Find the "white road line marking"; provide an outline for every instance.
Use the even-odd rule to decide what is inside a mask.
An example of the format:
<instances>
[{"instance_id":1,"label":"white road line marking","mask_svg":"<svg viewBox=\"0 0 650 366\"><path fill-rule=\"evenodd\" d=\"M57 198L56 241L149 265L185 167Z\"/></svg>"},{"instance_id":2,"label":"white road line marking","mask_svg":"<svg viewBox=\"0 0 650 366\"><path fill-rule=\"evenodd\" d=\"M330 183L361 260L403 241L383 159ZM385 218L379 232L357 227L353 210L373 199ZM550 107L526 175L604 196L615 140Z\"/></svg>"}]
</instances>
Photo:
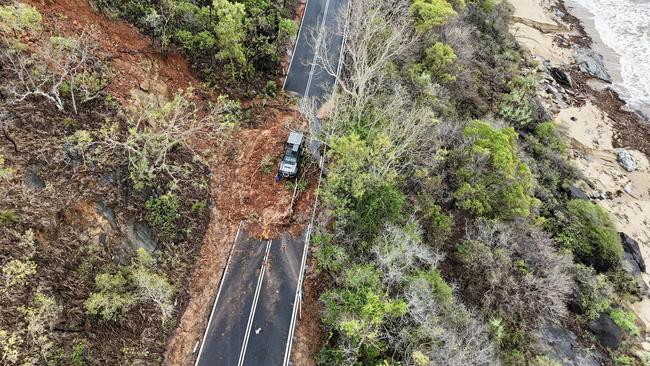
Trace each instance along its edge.
<instances>
[{"instance_id":1,"label":"white road line marking","mask_svg":"<svg viewBox=\"0 0 650 366\"><path fill-rule=\"evenodd\" d=\"M254 297L253 302L249 316L248 322L242 347L238 363L238 366L242 366L244 361L246 351L249 339L253 321L262 285L264 275L266 270L268 258L272 241L270 239L267 244L266 251L262 264Z\"/></svg>"},{"instance_id":2,"label":"white road line marking","mask_svg":"<svg viewBox=\"0 0 650 366\"><path fill-rule=\"evenodd\" d=\"M289 65L287 69L287 75L286 75L284 80L282 89L284 90L286 86L286 84L291 68L292 63L293 63L299 41L300 41L300 37L304 21L304 17L307 12L307 11L309 4L309 0L307 0L301 19L301 24L299 25L299 29L294 46L291 59Z\"/></svg>"},{"instance_id":3,"label":"white road line marking","mask_svg":"<svg viewBox=\"0 0 650 366\"><path fill-rule=\"evenodd\" d=\"M201 342L201 344L195 365L196 366L199 364L200 359L203 349L208 332L214 315L223 285L225 277L229 267L234 249L240 232L243 221L242 219L239 224L237 232L227 260L226 266L222 274L220 283L219 287L213 306L209 320Z\"/></svg>"},{"instance_id":4,"label":"white road line marking","mask_svg":"<svg viewBox=\"0 0 650 366\"><path fill-rule=\"evenodd\" d=\"M285 366L289 364L291 357L291 352L293 340L293 336L295 332L295 326L297 319L297 313L302 296L302 284L304 280L304 276L310 238L314 224L316 211L318 203L318 195L322 178L324 167L324 156L321 156L321 169L319 174L319 178L311 220L306 232L305 241L301 263L300 272L293 304L292 315L289 332L285 349L283 364Z\"/></svg>"}]
</instances>

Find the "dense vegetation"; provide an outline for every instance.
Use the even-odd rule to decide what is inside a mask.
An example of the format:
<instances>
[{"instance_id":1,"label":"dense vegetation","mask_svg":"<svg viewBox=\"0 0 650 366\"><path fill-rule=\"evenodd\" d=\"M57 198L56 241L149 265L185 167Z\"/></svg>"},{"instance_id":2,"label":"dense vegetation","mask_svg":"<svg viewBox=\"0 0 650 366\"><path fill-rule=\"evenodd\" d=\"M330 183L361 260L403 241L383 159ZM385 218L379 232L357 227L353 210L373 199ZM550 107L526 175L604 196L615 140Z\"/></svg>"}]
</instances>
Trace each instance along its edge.
<instances>
[{"instance_id":1,"label":"dense vegetation","mask_svg":"<svg viewBox=\"0 0 650 366\"><path fill-rule=\"evenodd\" d=\"M588 201L570 200L568 191L578 176L568 162L565 145L536 98L535 65L527 60L507 31L508 5L487 0L449 1L445 0L381 1L360 0L352 3L342 72L334 98L334 107L322 137L328 145L328 173L321 190L325 210L321 216L321 233L315 237L317 264L330 289L321 295L324 323L330 331L317 361L323 365L555 365L564 362L537 349L536 329L549 322L560 322L582 334L579 327L607 312L631 337L638 333L633 316L615 306L619 299L638 290L638 283L620 272L622 246L607 211ZM609 355L620 360L631 360L624 349Z\"/></svg>"},{"instance_id":2,"label":"dense vegetation","mask_svg":"<svg viewBox=\"0 0 650 366\"><path fill-rule=\"evenodd\" d=\"M0 5L0 115L0 126L6 143L0 145L0 317L0 363L4 365L86 365L157 364L162 361L166 341L187 304L189 280L209 217L208 169L188 147L189 138L198 131L209 134L219 130L238 113L238 104L223 98L200 110L190 89L179 93L171 100L159 103L153 101L134 102L128 111L104 90L113 72L88 33L76 36L65 36L46 26L36 8L19 3Z\"/></svg>"},{"instance_id":3,"label":"dense vegetation","mask_svg":"<svg viewBox=\"0 0 650 366\"><path fill-rule=\"evenodd\" d=\"M279 62L289 39L295 36L298 28L293 20L292 8L295 2L262 0L245 0L241 1L227 0L200 1L195 0L97 0L98 6L111 16L124 19L139 27L147 34L151 35L164 51L168 50L173 46L180 48L191 62L195 69L205 80L217 85L234 87L244 81L245 90L238 91L248 91L248 86L264 86L268 82L274 83L275 76L279 69Z\"/></svg>"}]
</instances>

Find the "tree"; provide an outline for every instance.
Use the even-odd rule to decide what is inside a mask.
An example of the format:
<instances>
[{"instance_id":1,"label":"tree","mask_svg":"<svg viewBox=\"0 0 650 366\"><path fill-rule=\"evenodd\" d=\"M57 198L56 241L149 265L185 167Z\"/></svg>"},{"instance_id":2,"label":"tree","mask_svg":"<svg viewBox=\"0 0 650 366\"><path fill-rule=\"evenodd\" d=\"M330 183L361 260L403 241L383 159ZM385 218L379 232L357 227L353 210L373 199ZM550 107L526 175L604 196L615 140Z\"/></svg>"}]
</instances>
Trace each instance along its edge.
<instances>
[{"instance_id":1,"label":"tree","mask_svg":"<svg viewBox=\"0 0 650 366\"><path fill-rule=\"evenodd\" d=\"M137 299L133 294L130 282L128 271L122 270L114 274L106 273L98 274L95 279L96 289L85 302L85 307L89 315L98 315L105 320L117 320L122 316L137 303Z\"/></svg>"},{"instance_id":2,"label":"tree","mask_svg":"<svg viewBox=\"0 0 650 366\"><path fill-rule=\"evenodd\" d=\"M143 302L153 302L161 313L161 318L163 325L171 317L174 307L173 299L175 294L174 288L164 276L154 272L154 267L156 261L145 249L141 248L138 251L138 263L133 273L133 280L138 290L138 294Z\"/></svg>"},{"instance_id":3,"label":"tree","mask_svg":"<svg viewBox=\"0 0 650 366\"><path fill-rule=\"evenodd\" d=\"M464 131L465 138L469 139L469 146L464 149L464 165L459 168L457 174L458 184L454 194L457 206L480 216L503 219L512 219L518 217L527 217L535 200L532 195L533 185L532 175L529 169L519 158L517 152L517 133L511 128L494 128L486 122L480 121L473 121Z\"/></svg>"},{"instance_id":4,"label":"tree","mask_svg":"<svg viewBox=\"0 0 650 366\"><path fill-rule=\"evenodd\" d=\"M456 62L457 58L453 50L450 46L440 42L436 42L430 47L425 50L425 54L423 62L426 68L432 72L434 78L441 80L444 82L451 82L455 80L455 78L451 73L451 66Z\"/></svg>"},{"instance_id":5,"label":"tree","mask_svg":"<svg viewBox=\"0 0 650 366\"><path fill-rule=\"evenodd\" d=\"M453 9L452 5L445 0L413 0L411 7L412 16L415 20L416 28L418 31L423 32L431 30L432 28L442 24L449 18L456 15L456 11Z\"/></svg>"},{"instance_id":6,"label":"tree","mask_svg":"<svg viewBox=\"0 0 650 366\"><path fill-rule=\"evenodd\" d=\"M323 199L331 214L337 218L337 224L351 229L362 236L366 236L378 230L384 222L394 219L400 214L404 199L403 195L396 189L396 173L391 165L392 161L391 156L392 152L390 143L384 135L379 135L370 143L364 141L355 133L332 140L330 154L333 160L329 167L329 172L323 188Z\"/></svg>"},{"instance_id":7,"label":"tree","mask_svg":"<svg viewBox=\"0 0 650 366\"><path fill-rule=\"evenodd\" d=\"M103 128L101 132L101 143L104 153L110 155L118 155L120 159L124 153L129 163L130 176L137 189L142 189L151 183L158 174L165 173L174 178L178 177L179 168L170 161L169 154L176 146L183 146L189 148L189 140L200 131L211 132L218 132L222 125L228 125L239 108L238 103L220 97L217 103L210 105L208 111L200 111L197 105L193 100L192 89L177 93L173 100L161 106L152 101L148 101L135 113L130 116L128 132L126 138L120 134L119 126L115 124Z\"/></svg>"},{"instance_id":8,"label":"tree","mask_svg":"<svg viewBox=\"0 0 650 366\"><path fill-rule=\"evenodd\" d=\"M213 0L213 5L215 9L218 21L214 28L214 32L216 36L217 44L220 49L216 56L218 60L229 60L231 64L231 73L234 80L235 77L235 69L239 66L246 64L245 48L242 42L245 36L245 26L244 22L245 14L245 8L244 4L231 2L227 0Z\"/></svg>"},{"instance_id":9,"label":"tree","mask_svg":"<svg viewBox=\"0 0 650 366\"><path fill-rule=\"evenodd\" d=\"M34 52L30 53L25 46L17 43L11 47L0 50L0 58L9 74L15 78L14 83L2 85L4 89L10 97L10 102L15 103L21 102L32 96L43 97L55 105L56 109L63 110L65 106L65 99L68 95L74 112L77 113L77 98L82 104L97 98L108 82L108 72L95 55L97 46L91 41L88 33L84 32L77 38L52 37Z\"/></svg>"},{"instance_id":10,"label":"tree","mask_svg":"<svg viewBox=\"0 0 650 366\"><path fill-rule=\"evenodd\" d=\"M466 294L474 299L486 312L494 312L511 321L519 328L526 329L536 327L544 318L558 319L567 314L567 299L572 290L572 282L569 274L571 261L570 257L557 251L554 243L548 234L521 226L484 220L479 220L467 234L464 240L458 248L458 255L463 265L462 271L467 283Z\"/></svg>"}]
</instances>

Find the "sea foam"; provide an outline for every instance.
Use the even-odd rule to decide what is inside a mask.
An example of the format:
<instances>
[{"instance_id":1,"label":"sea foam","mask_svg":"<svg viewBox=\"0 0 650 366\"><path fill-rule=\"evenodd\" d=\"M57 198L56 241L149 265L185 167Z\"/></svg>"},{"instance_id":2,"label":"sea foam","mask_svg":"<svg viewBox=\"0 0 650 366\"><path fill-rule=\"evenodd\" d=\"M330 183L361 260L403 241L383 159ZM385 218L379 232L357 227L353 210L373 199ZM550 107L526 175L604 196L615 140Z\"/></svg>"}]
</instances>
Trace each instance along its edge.
<instances>
[{"instance_id":1,"label":"sea foam","mask_svg":"<svg viewBox=\"0 0 650 366\"><path fill-rule=\"evenodd\" d=\"M614 82L614 87L628 103L632 107L638 109L647 114L650 110L650 0L573 0L594 14L594 21L596 30L603 43L619 55L619 60L622 82Z\"/></svg>"}]
</instances>

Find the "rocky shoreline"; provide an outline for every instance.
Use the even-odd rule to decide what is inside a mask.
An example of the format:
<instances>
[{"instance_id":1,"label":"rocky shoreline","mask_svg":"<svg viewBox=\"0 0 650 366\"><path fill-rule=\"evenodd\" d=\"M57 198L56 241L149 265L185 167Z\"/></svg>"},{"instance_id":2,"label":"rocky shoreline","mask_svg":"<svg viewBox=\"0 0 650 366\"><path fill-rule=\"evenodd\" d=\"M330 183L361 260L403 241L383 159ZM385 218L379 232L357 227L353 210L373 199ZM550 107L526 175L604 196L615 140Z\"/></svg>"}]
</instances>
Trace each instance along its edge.
<instances>
[{"instance_id":1,"label":"rocky shoreline","mask_svg":"<svg viewBox=\"0 0 650 366\"><path fill-rule=\"evenodd\" d=\"M650 276L645 273L645 259L650 258L650 162L650 124L645 116L627 109L625 101L610 87L611 77L606 69L601 55L591 49L593 42L582 23L561 0L510 0L513 7L513 21L511 32L522 46L530 51L532 58L539 62L534 76L540 79L538 94L544 106L565 136L570 150L571 161L582 175L576 186L571 188L572 197L592 200L610 212L621 235L626 253L622 267L632 275L642 279L646 290L650 287ZM623 304L635 312L647 331L650 325L650 301L647 290L642 302ZM568 333L562 338L558 330L550 326L546 339L550 338L564 339L555 351L576 346L575 341ZM571 358L578 353L568 351L562 356ZM644 350L650 350L650 343L645 342L641 345ZM594 330L604 324L593 324ZM595 358L588 364L599 364Z\"/></svg>"}]
</instances>

